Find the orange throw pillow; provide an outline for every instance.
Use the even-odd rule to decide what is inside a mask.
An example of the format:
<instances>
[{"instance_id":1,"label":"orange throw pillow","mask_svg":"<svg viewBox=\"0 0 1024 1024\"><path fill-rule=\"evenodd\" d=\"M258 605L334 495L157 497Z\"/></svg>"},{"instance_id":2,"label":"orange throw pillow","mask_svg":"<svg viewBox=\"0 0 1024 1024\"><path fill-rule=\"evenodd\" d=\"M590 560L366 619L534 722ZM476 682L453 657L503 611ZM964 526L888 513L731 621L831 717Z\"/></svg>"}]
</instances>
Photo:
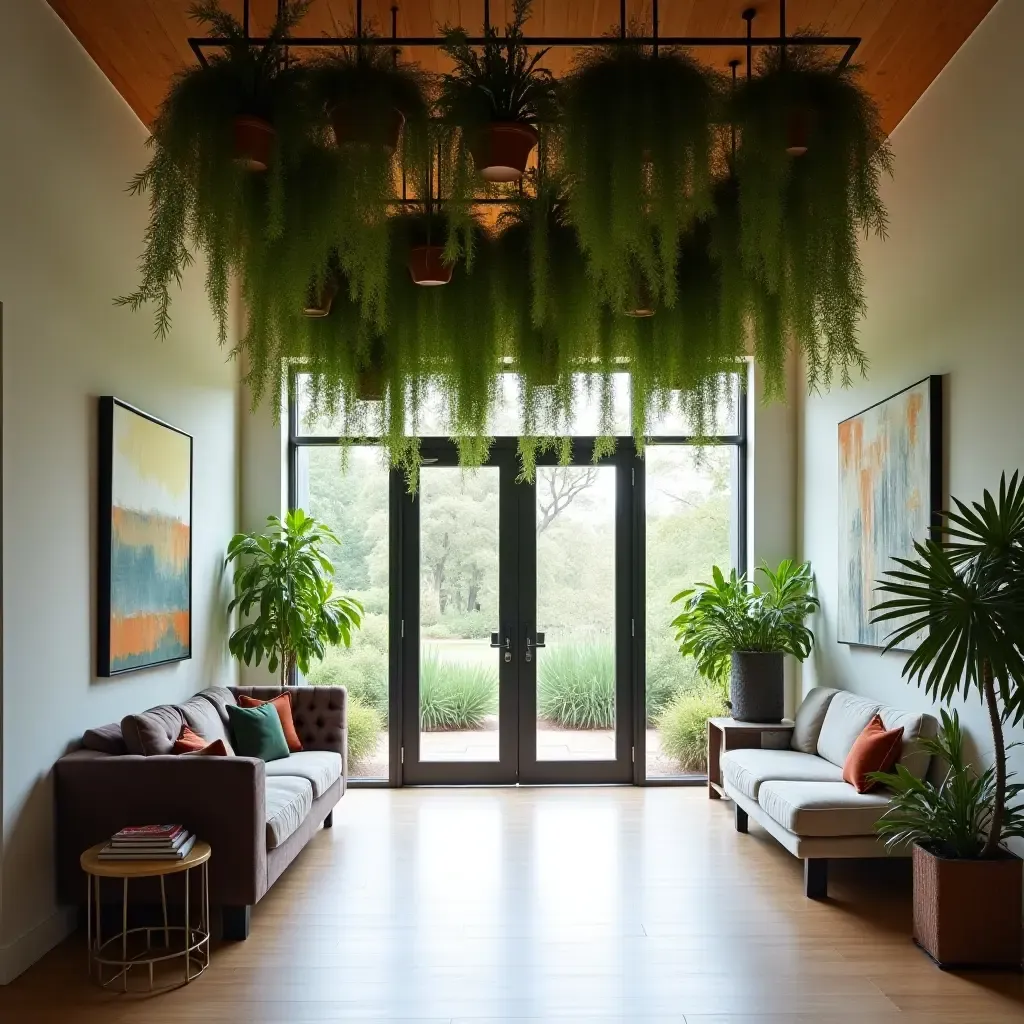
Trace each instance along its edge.
<instances>
[{"instance_id":1,"label":"orange throw pillow","mask_svg":"<svg viewBox=\"0 0 1024 1024\"><path fill-rule=\"evenodd\" d=\"M245 708L251 708L269 703L273 705L277 711L288 747L290 752L298 752L303 750L302 744L297 734L293 721L291 699L288 694L284 693L270 700L260 700L241 694L238 699L239 706Z\"/></svg>"},{"instance_id":2,"label":"orange throw pillow","mask_svg":"<svg viewBox=\"0 0 1024 1024\"><path fill-rule=\"evenodd\" d=\"M901 752L904 728L900 727L892 730L886 730L880 716L876 714L855 741L845 760L843 768L843 780L855 787L858 793L866 793L876 786L876 782L866 777L869 772L890 771L898 760Z\"/></svg>"},{"instance_id":3,"label":"orange throw pillow","mask_svg":"<svg viewBox=\"0 0 1024 1024\"><path fill-rule=\"evenodd\" d=\"M194 756L227 756L227 750L223 739L217 739L212 742L200 750L194 752Z\"/></svg>"},{"instance_id":4,"label":"orange throw pillow","mask_svg":"<svg viewBox=\"0 0 1024 1024\"><path fill-rule=\"evenodd\" d=\"M190 729L187 725L183 725L178 738L175 742L172 749L172 753L176 754L191 753L199 752L208 745L208 741Z\"/></svg>"}]
</instances>

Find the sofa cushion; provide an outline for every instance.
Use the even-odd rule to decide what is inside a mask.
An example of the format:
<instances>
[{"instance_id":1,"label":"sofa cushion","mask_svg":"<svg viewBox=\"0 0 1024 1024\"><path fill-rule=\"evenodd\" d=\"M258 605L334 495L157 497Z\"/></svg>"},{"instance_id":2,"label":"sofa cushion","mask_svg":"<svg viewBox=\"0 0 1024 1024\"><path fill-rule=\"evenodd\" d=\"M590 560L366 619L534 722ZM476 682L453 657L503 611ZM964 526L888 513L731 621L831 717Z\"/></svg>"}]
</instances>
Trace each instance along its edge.
<instances>
[{"instance_id":1,"label":"sofa cushion","mask_svg":"<svg viewBox=\"0 0 1024 1024\"><path fill-rule=\"evenodd\" d=\"M890 795L885 792L872 792L860 794L849 784L842 782L768 781L760 786L757 800L762 809L783 827L797 835L808 837L862 836L875 834L875 824L889 805Z\"/></svg>"},{"instance_id":2,"label":"sofa cushion","mask_svg":"<svg viewBox=\"0 0 1024 1024\"><path fill-rule=\"evenodd\" d=\"M121 721L122 734L129 753L146 756L170 754L184 724L184 718L181 708L176 705L160 705L139 714L125 716Z\"/></svg>"},{"instance_id":3,"label":"sofa cushion","mask_svg":"<svg viewBox=\"0 0 1024 1024\"><path fill-rule=\"evenodd\" d=\"M253 708L269 702L277 711L288 746L289 751L293 753L303 751L303 746L296 732L293 720L292 709L292 696L286 692L268 700L263 700L251 697L245 694L240 694L238 698L238 706L245 708Z\"/></svg>"},{"instance_id":4,"label":"sofa cushion","mask_svg":"<svg viewBox=\"0 0 1024 1024\"><path fill-rule=\"evenodd\" d=\"M879 710L879 704L845 691L839 691L832 698L828 705L818 738L817 754L841 768L854 742Z\"/></svg>"},{"instance_id":5,"label":"sofa cushion","mask_svg":"<svg viewBox=\"0 0 1024 1024\"><path fill-rule=\"evenodd\" d=\"M233 751L227 726L222 718L216 705L200 693L195 695L179 706L186 724L196 734L209 743L219 740L223 741L230 755Z\"/></svg>"},{"instance_id":6,"label":"sofa cushion","mask_svg":"<svg viewBox=\"0 0 1024 1024\"><path fill-rule=\"evenodd\" d=\"M198 692L195 696L211 703L217 712L226 730L228 726L227 706L236 704L237 700L232 690L226 687L211 687Z\"/></svg>"},{"instance_id":7,"label":"sofa cushion","mask_svg":"<svg viewBox=\"0 0 1024 1024\"><path fill-rule=\"evenodd\" d=\"M938 728L938 722L932 715L903 711L883 705L878 712L886 729L890 730L902 727L904 731L902 749L899 760L916 778L923 779L928 771L931 759L930 755L920 747L920 739L925 738L935 738Z\"/></svg>"},{"instance_id":8,"label":"sofa cushion","mask_svg":"<svg viewBox=\"0 0 1024 1024\"><path fill-rule=\"evenodd\" d=\"M726 752L721 758L721 767L724 780L744 795L757 800L759 787L765 782L771 780L842 781L842 769L815 755L789 750L778 750L751 748Z\"/></svg>"},{"instance_id":9,"label":"sofa cushion","mask_svg":"<svg viewBox=\"0 0 1024 1024\"><path fill-rule=\"evenodd\" d=\"M311 783L306 779L293 776L266 777L265 784L266 829L266 844L268 849L275 849L283 843L297 830L311 810L313 799L313 791Z\"/></svg>"},{"instance_id":10,"label":"sofa cushion","mask_svg":"<svg viewBox=\"0 0 1024 1024\"><path fill-rule=\"evenodd\" d=\"M266 776L271 777L280 777L291 776L303 778L310 782L316 799L321 796L341 777L342 763L341 755L332 751L300 751L278 760L266 763Z\"/></svg>"},{"instance_id":11,"label":"sofa cushion","mask_svg":"<svg viewBox=\"0 0 1024 1024\"><path fill-rule=\"evenodd\" d=\"M111 723L107 725L86 730L82 738L82 746L87 749L115 756L123 755L128 753L128 749L124 739L120 723Z\"/></svg>"},{"instance_id":12,"label":"sofa cushion","mask_svg":"<svg viewBox=\"0 0 1024 1024\"><path fill-rule=\"evenodd\" d=\"M791 740L792 749L809 754L816 754L819 736L826 712L833 696L839 691L833 688L815 687L808 691L796 712Z\"/></svg>"},{"instance_id":13,"label":"sofa cushion","mask_svg":"<svg viewBox=\"0 0 1024 1024\"><path fill-rule=\"evenodd\" d=\"M891 772L901 753L903 742L903 726L888 731L877 713L852 746L843 767L843 779L862 794L875 790L880 784L867 776L877 772Z\"/></svg>"}]
</instances>

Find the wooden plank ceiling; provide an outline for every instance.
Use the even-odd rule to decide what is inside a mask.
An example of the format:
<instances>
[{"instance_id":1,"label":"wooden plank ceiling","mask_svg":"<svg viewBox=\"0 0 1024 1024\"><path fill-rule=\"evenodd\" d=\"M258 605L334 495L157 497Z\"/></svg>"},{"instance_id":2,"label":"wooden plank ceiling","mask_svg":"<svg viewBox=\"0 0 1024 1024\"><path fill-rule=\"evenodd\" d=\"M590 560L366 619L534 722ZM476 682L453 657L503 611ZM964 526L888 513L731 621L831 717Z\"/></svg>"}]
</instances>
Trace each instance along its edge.
<instances>
[{"instance_id":1,"label":"wooden plank ceiling","mask_svg":"<svg viewBox=\"0 0 1024 1024\"><path fill-rule=\"evenodd\" d=\"M864 70L863 80L878 102L887 132L896 126L997 0L788 0L787 30L812 29L817 34L860 36L862 40L854 59ZM172 74L195 61L186 39L203 33L188 17L189 0L48 0L144 123L150 124ZM741 36L746 30L740 13L749 6L757 10L754 35L777 35L780 0L660 0L660 33L675 36ZM618 24L618 0L536 0L527 32L548 36L601 35ZM443 23L461 24L473 35L481 32L484 0L394 0L398 5L398 35L432 36ZM315 0L297 34L313 37L349 33L353 20L354 0ZM277 0L251 0L251 32L261 35L273 18ZM364 18L374 20L379 30L390 32L392 0L364 0ZM402 54L431 71L445 70L444 57L434 48L419 48ZM730 59L744 54L724 48L700 49L700 58L725 71ZM564 73L572 61L572 48L553 49L544 62L556 74ZM491 0L491 22L503 23L511 8L511 0ZM628 0L630 15L640 15L651 10L647 0ZM222 0L225 9L241 14L242 0Z\"/></svg>"}]
</instances>

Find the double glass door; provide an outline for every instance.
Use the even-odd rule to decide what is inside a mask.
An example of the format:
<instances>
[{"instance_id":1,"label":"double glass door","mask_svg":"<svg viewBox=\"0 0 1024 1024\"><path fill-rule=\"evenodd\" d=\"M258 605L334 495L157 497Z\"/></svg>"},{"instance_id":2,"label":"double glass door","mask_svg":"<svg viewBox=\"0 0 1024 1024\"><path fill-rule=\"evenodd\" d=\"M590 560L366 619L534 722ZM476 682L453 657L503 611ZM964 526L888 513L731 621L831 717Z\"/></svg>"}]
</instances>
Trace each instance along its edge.
<instances>
[{"instance_id":1,"label":"double glass door","mask_svg":"<svg viewBox=\"0 0 1024 1024\"><path fill-rule=\"evenodd\" d=\"M403 499L401 511L402 578L402 776L404 783L627 782L632 781L632 476L630 455L620 453L593 463L590 443L576 443L570 466L540 455L533 482L521 481L514 444L495 443L489 463L475 471L461 471L452 445L424 446L418 494Z\"/></svg>"}]
</instances>

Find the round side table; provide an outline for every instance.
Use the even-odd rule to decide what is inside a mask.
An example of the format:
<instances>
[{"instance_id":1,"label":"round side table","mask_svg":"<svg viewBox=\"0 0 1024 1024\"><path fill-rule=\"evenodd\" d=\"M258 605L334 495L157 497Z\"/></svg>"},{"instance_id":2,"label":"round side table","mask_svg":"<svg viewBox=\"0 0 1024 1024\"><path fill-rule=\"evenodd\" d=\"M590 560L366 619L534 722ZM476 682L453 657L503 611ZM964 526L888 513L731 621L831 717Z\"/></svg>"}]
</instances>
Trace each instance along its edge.
<instances>
[{"instance_id":1,"label":"round side table","mask_svg":"<svg viewBox=\"0 0 1024 1024\"><path fill-rule=\"evenodd\" d=\"M148 966L149 991L153 991L155 964L184 958L184 985L199 976L210 964L210 931L208 865L212 850L208 843L197 840L188 854L180 860L102 860L98 855L107 843L99 844L85 851L80 858L81 867L87 876L87 933L89 973L103 988L122 978L124 992L128 990L128 974L133 967ZM128 879L159 877L163 926L128 927ZM104 939L101 926L101 882L103 878L122 879L122 926L120 931ZM165 880L166 876L184 873L185 889L184 925L169 925ZM191 920L190 883L192 869L200 869L200 919L195 926ZM129 956L129 936L144 935L145 946L139 953ZM179 948L171 951L171 934L182 933L184 940ZM153 946L153 932L163 933L164 945L158 949ZM106 967L119 969L105 981L103 975Z\"/></svg>"}]
</instances>

